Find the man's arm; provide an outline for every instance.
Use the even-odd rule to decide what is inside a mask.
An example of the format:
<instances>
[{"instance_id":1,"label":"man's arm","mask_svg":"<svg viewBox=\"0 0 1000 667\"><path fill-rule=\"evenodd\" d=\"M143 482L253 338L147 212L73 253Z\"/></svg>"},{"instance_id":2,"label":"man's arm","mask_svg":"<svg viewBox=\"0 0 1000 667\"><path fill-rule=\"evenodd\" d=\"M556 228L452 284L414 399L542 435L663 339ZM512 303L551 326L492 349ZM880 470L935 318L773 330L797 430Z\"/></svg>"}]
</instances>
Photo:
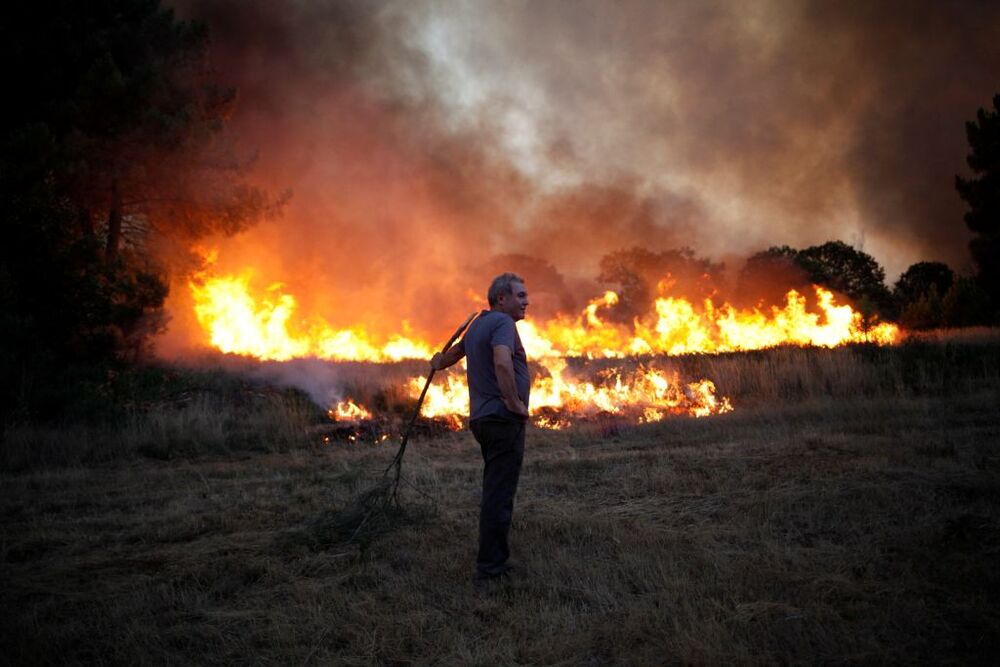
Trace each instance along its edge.
<instances>
[{"instance_id":1,"label":"man's arm","mask_svg":"<svg viewBox=\"0 0 1000 667\"><path fill-rule=\"evenodd\" d=\"M496 345L493 347L495 372L505 405L509 411L526 418L529 416L527 408L521 400L517 393L512 350L505 345Z\"/></svg>"},{"instance_id":2,"label":"man's arm","mask_svg":"<svg viewBox=\"0 0 1000 667\"><path fill-rule=\"evenodd\" d=\"M462 359L465 355L464 340L461 340L450 348L444 353L435 353L430 361L430 365L434 371L442 370L453 365Z\"/></svg>"}]
</instances>

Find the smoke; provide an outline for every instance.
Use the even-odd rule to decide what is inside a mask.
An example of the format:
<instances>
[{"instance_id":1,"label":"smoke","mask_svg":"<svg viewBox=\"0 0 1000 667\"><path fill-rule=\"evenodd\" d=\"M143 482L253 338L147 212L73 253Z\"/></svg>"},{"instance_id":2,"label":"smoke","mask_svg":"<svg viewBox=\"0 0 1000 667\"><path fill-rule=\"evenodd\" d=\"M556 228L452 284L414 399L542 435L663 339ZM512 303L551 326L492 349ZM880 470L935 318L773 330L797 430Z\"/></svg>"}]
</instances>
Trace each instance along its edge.
<instances>
[{"instance_id":1,"label":"smoke","mask_svg":"<svg viewBox=\"0 0 1000 667\"><path fill-rule=\"evenodd\" d=\"M734 2L656 3L549 2L506 4L486 17L480 4L431 4L425 20L435 27L426 43L439 45L434 71L440 99L465 81L474 103L448 102L452 114L474 124L482 114L503 118L514 136L506 144L515 161L554 187L567 181L583 189L626 178L644 201L668 200L653 219L654 226L713 256L782 244L802 247L837 239L864 246L895 274L917 259L943 259L960 268L967 264L966 234L952 180L964 167L964 122L997 91L1000 62L1000 8L994 3L850 3Z\"/></svg>"},{"instance_id":2,"label":"smoke","mask_svg":"<svg viewBox=\"0 0 1000 667\"><path fill-rule=\"evenodd\" d=\"M263 185L295 193L283 219L221 243L220 269L235 271L253 265L261 281L282 281L305 313L318 313L336 327L361 323L377 334L407 327L440 338L482 301L484 267L496 267L498 257L515 258L541 277L539 303L556 310L590 298L602 255L635 245L658 251L686 246L714 260L748 254L775 244L803 247L841 238L878 258L892 278L916 260L943 260L960 269L968 265L962 204L951 185L967 154L963 125L1000 87L1000 4L985 2L703 2L691 3L572 1L528 2L324 2L252 0L192 0L179 3L182 15L207 20L213 37L212 57L220 79L239 87L241 105L232 120L236 132L259 151L254 173ZM174 313L183 311L183 290L174 289Z\"/></svg>"},{"instance_id":3,"label":"smoke","mask_svg":"<svg viewBox=\"0 0 1000 667\"><path fill-rule=\"evenodd\" d=\"M293 387L303 390L318 406L332 406L345 398L345 381L342 371L332 364L315 359L295 359L284 362L262 362L246 368L242 373L249 377L278 387Z\"/></svg>"}]
</instances>

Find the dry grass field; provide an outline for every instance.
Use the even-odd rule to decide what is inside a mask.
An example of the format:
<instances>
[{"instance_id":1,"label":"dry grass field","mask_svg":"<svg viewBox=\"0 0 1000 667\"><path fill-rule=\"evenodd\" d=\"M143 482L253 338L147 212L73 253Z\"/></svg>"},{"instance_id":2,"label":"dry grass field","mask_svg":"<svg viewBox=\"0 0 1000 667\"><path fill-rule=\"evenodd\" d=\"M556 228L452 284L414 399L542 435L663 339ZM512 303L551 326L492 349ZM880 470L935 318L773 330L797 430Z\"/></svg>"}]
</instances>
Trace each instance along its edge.
<instances>
[{"instance_id":1,"label":"dry grass field","mask_svg":"<svg viewBox=\"0 0 1000 667\"><path fill-rule=\"evenodd\" d=\"M391 531L359 544L346 544L329 530L329 518L378 477L396 447L320 445L304 435L317 414L298 394L207 383L144 406L114 428L9 428L0 458L0 592L0 655L8 663L513 665L520 664L994 663L1000 646L1000 342L989 337L941 338L892 348L792 349L671 360L688 374L711 377L736 406L730 415L610 429L586 423L560 432L531 431L515 516L512 548L522 568L512 580L483 594L471 586L481 459L468 431L412 441L405 463L404 515Z\"/></svg>"}]
</instances>

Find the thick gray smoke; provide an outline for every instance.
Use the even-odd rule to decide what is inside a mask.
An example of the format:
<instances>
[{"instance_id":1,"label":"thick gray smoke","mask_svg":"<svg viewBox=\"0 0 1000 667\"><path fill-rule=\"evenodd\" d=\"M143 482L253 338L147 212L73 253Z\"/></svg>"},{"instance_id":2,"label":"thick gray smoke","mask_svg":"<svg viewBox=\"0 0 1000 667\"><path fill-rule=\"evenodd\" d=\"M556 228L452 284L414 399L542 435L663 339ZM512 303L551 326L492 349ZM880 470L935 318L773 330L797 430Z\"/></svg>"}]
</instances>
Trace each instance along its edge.
<instances>
[{"instance_id":1,"label":"thick gray smoke","mask_svg":"<svg viewBox=\"0 0 1000 667\"><path fill-rule=\"evenodd\" d=\"M961 202L953 190L954 173L964 172L964 123L1000 89L1000 4L989 2L613 2L578 0L535 2L340 2L257 0L193 0L180 4L181 13L209 21L218 76L240 88L241 106L232 121L247 143L259 148L258 172L264 184L295 191L284 219L224 243L220 263L226 269L252 264L298 296L304 311L320 313L334 325L357 324L397 332L405 321L417 331L440 336L474 306L466 291L483 292L478 271L500 253L528 256L554 276L547 302L564 304L597 274L600 257L613 250L637 245L657 250L687 246L718 261L777 245L808 246L836 238L864 248L885 266L891 280L915 260L942 260L961 270L968 264Z\"/></svg>"},{"instance_id":2,"label":"thick gray smoke","mask_svg":"<svg viewBox=\"0 0 1000 667\"><path fill-rule=\"evenodd\" d=\"M504 128L503 143L517 164L552 190L569 183L583 193L620 183L650 211L649 226L635 229L654 245L679 238L714 257L783 243L801 247L833 239L864 246L895 274L917 259L940 259L960 268L967 263L966 235L953 182L967 151L963 124L1000 89L1000 4L985 2L586 2L500 3L485 12L482 3L430 3L420 15L424 46L431 55L433 95L454 118L473 124L490 120ZM545 216L531 237L546 240L566 228L566 220Z\"/></svg>"}]
</instances>

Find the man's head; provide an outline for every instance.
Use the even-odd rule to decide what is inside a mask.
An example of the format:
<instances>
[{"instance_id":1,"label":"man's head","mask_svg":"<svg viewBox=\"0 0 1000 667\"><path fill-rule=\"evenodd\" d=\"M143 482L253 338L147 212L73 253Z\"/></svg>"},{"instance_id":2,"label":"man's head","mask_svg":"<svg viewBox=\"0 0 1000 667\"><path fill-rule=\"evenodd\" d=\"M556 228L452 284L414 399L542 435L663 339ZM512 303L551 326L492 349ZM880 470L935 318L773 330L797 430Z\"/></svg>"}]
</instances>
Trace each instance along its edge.
<instances>
[{"instance_id":1,"label":"man's head","mask_svg":"<svg viewBox=\"0 0 1000 667\"><path fill-rule=\"evenodd\" d=\"M528 297L523 278L513 273L503 273L495 278L490 285L487 296L489 304L492 310L506 313L516 321L524 318L525 310L529 303Z\"/></svg>"}]
</instances>

